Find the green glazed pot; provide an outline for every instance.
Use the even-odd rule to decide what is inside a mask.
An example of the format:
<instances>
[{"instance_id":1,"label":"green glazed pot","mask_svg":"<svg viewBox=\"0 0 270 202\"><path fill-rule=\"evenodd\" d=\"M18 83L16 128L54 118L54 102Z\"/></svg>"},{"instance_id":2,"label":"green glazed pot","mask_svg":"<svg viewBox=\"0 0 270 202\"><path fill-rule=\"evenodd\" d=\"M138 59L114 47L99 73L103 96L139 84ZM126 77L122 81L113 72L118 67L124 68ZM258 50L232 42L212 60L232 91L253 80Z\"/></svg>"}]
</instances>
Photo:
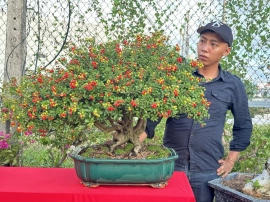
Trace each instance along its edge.
<instances>
[{"instance_id":1,"label":"green glazed pot","mask_svg":"<svg viewBox=\"0 0 270 202\"><path fill-rule=\"evenodd\" d=\"M76 173L82 184L88 187L96 187L100 185L149 185L158 188L162 188L166 186L173 173L175 161L178 157L177 153L172 149L170 149L171 153L170 157L159 159L105 159L85 158L77 154L70 154L70 156L74 161Z\"/></svg>"}]
</instances>

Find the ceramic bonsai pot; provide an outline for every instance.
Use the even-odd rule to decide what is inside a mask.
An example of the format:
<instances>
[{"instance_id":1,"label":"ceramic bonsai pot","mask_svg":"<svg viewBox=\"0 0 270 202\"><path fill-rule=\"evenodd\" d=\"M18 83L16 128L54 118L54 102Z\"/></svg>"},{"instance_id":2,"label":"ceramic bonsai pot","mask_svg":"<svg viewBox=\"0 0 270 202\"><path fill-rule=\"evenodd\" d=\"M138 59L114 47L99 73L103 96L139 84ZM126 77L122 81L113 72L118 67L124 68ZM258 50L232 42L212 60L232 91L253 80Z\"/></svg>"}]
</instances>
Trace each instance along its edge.
<instances>
[{"instance_id":1,"label":"ceramic bonsai pot","mask_svg":"<svg viewBox=\"0 0 270 202\"><path fill-rule=\"evenodd\" d=\"M252 197L236 190L235 190L223 185L222 184L223 179L221 178L219 178L208 182L209 186L215 189L215 202L270 202L270 200L264 200ZM235 178L239 175L242 174L249 175L249 174L244 173L240 173L234 172L235 173L231 173L225 178L227 179L231 179ZM250 174L250 175L254 175L255 174Z\"/></svg>"},{"instance_id":2,"label":"ceramic bonsai pot","mask_svg":"<svg viewBox=\"0 0 270 202\"><path fill-rule=\"evenodd\" d=\"M172 155L166 158L156 159L105 159L85 158L77 154L72 153L70 156L74 161L75 169L77 175L83 185L89 187L96 187L100 185L149 185L156 188L162 188L166 186L173 173L175 161L178 157L178 156L173 149L170 149Z\"/></svg>"}]
</instances>

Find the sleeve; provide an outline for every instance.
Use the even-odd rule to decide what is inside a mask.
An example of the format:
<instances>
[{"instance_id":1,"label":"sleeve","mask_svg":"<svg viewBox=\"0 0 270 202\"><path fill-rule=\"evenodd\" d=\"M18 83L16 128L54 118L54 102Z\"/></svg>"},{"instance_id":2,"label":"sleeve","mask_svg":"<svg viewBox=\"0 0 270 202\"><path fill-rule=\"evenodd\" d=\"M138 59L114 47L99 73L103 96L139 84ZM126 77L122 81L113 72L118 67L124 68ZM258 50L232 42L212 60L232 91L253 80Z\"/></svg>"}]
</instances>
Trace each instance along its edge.
<instances>
[{"instance_id":1,"label":"sleeve","mask_svg":"<svg viewBox=\"0 0 270 202\"><path fill-rule=\"evenodd\" d=\"M155 133L155 129L156 127L160 122L162 118L160 118L156 121L152 121L149 119L147 119L146 127L145 131L147 135L147 138L152 139L154 137Z\"/></svg>"},{"instance_id":2,"label":"sleeve","mask_svg":"<svg viewBox=\"0 0 270 202\"><path fill-rule=\"evenodd\" d=\"M250 140L253 126L252 125L252 121L249 110L248 104L248 100L244 84L242 82L239 78L234 92L234 95L231 110L234 117L234 123L232 131L233 133L233 138L230 144L230 150L233 151L238 151L240 152L246 149L250 144Z\"/></svg>"}]
</instances>

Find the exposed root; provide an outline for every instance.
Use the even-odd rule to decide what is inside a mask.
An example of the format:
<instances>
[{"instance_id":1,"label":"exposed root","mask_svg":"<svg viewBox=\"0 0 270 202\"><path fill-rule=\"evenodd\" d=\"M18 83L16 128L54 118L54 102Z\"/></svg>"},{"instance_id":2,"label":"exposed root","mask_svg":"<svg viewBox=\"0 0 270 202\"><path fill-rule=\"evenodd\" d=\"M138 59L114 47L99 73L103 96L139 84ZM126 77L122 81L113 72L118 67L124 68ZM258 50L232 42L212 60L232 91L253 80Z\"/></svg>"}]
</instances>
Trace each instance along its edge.
<instances>
[{"instance_id":1,"label":"exposed root","mask_svg":"<svg viewBox=\"0 0 270 202\"><path fill-rule=\"evenodd\" d=\"M120 145L124 144L125 143L129 140L129 137L125 135L121 134L117 134L117 132L114 132L112 133L114 141L112 145L110 145L110 152L113 153L115 148Z\"/></svg>"}]
</instances>

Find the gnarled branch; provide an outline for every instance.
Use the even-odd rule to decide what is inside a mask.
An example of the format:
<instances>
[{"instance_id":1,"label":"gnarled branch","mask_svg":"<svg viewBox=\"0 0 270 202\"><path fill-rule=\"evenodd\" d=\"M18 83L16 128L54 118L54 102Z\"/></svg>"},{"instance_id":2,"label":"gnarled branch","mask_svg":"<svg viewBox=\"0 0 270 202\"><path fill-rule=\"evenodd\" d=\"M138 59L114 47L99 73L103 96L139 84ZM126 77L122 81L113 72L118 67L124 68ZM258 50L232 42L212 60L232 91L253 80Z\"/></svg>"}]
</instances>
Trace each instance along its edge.
<instances>
[{"instance_id":1,"label":"gnarled branch","mask_svg":"<svg viewBox=\"0 0 270 202\"><path fill-rule=\"evenodd\" d=\"M110 122L112 125L110 126L106 126L105 124L98 121L96 121L95 123L94 121L94 126L101 130L102 132L109 133L117 130L121 130L122 128L122 126L120 125L115 125L114 123Z\"/></svg>"}]
</instances>

